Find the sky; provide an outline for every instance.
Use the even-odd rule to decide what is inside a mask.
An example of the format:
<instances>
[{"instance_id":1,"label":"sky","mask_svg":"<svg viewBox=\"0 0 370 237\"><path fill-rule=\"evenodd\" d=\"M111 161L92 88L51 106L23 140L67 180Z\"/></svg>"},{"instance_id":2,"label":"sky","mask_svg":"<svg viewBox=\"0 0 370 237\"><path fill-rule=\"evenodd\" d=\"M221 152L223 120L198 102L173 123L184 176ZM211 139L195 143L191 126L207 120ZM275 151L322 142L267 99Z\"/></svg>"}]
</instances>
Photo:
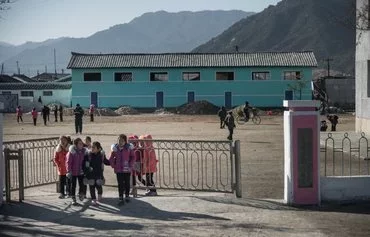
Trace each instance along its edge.
<instances>
[{"instance_id":1,"label":"sky","mask_svg":"<svg viewBox=\"0 0 370 237\"><path fill-rule=\"evenodd\" d=\"M212 10L241 10L251 12L259 12L270 5L274 5L281 0L16 0L9 11L1 12L0 27L0 41L16 45L24 43L28 41L39 42L49 39L61 37L87 37L98 31L106 29L114 25L126 23L139 16L147 12L153 12L163 10L170 12Z\"/></svg>"}]
</instances>

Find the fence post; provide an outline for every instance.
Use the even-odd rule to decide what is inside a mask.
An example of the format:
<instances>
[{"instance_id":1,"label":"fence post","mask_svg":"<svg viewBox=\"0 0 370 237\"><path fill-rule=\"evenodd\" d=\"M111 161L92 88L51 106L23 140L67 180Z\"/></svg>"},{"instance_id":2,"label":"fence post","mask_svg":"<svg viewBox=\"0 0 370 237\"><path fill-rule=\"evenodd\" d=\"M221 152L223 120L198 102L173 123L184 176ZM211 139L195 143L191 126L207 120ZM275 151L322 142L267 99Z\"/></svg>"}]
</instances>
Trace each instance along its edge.
<instances>
[{"instance_id":1,"label":"fence post","mask_svg":"<svg viewBox=\"0 0 370 237\"><path fill-rule=\"evenodd\" d=\"M236 183L235 187L236 195L237 198L241 198L242 196L242 192L241 173L241 165L240 146L240 141L238 140L236 140L234 144L235 165L235 179Z\"/></svg>"},{"instance_id":2,"label":"fence post","mask_svg":"<svg viewBox=\"0 0 370 237\"><path fill-rule=\"evenodd\" d=\"M22 202L24 199L24 175L23 158L23 149L18 149L18 165L19 183L19 202Z\"/></svg>"},{"instance_id":3,"label":"fence post","mask_svg":"<svg viewBox=\"0 0 370 237\"><path fill-rule=\"evenodd\" d=\"M10 154L10 150L9 148L5 148L4 150L5 166L5 186L6 198L6 202L11 202L11 198L10 183L10 160L9 158Z\"/></svg>"}]
</instances>

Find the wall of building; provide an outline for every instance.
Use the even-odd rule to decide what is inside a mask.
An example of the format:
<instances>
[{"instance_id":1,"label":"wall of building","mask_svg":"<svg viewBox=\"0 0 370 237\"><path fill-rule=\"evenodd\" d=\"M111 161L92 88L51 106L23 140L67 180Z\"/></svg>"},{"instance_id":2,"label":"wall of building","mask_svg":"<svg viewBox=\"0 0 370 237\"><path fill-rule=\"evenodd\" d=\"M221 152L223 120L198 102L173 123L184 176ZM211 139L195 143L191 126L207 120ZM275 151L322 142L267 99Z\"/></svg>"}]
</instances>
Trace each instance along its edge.
<instances>
[{"instance_id":1,"label":"wall of building","mask_svg":"<svg viewBox=\"0 0 370 237\"><path fill-rule=\"evenodd\" d=\"M341 79L337 78L339 79L325 79L326 91L327 94L329 99L329 103L330 105L334 105L338 104L341 107L347 107L349 106L354 107L355 103L355 79L353 78L345 78Z\"/></svg>"},{"instance_id":2,"label":"wall of building","mask_svg":"<svg viewBox=\"0 0 370 237\"><path fill-rule=\"evenodd\" d=\"M370 59L370 31L359 31L358 29L357 34L358 43L356 47L356 131L361 132L370 133L370 126L368 126L370 122L370 99L368 95L370 95L370 87L369 83L370 79L368 64L368 62ZM364 4L368 3L368 0L357 0L357 7L363 6Z\"/></svg>"},{"instance_id":3,"label":"wall of building","mask_svg":"<svg viewBox=\"0 0 370 237\"><path fill-rule=\"evenodd\" d=\"M337 177L321 177L320 180L321 197L322 201L344 201L359 200L370 199L370 189L367 187L370 187L370 176L355 176L349 177L339 176Z\"/></svg>"},{"instance_id":4,"label":"wall of building","mask_svg":"<svg viewBox=\"0 0 370 237\"><path fill-rule=\"evenodd\" d=\"M283 71L300 71L303 75L303 80L307 81L306 86L302 91L302 99L311 99L311 92L312 68L200 68L187 68L159 69L108 69L94 70L72 69L72 102L74 106L77 102L84 106L90 105L90 96L91 92L98 92L98 106L103 107L117 107L121 105L130 105L134 107L156 107L156 92L164 91L164 107L175 107L187 102L187 92L195 92L195 100L207 100L212 103L219 106L225 105L225 92L232 92L232 106L243 104L247 99L253 106L264 107L281 107L283 99L285 98L285 91L289 89L289 84L293 85L298 81L283 80ZM129 72L133 73L133 81L127 82L114 82L114 72ZM83 81L83 76L85 72L101 72L102 80L98 82L87 82ZM168 72L169 80L162 82L158 81L150 82L150 72ZM224 72L227 71L234 71L234 81L220 81L215 79L217 72ZM270 72L270 80L264 81L256 81L252 80L252 72L259 72L267 71ZM200 72L200 81L182 81L182 72ZM295 93L298 99L299 94Z\"/></svg>"},{"instance_id":5,"label":"wall of building","mask_svg":"<svg viewBox=\"0 0 370 237\"><path fill-rule=\"evenodd\" d=\"M72 94L72 90L70 89L48 90L50 89L42 90L29 90L23 89L25 90L0 90L0 95L4 92L10 92L13 94L17 94L18 96L18 103L25 109L31 109L27 107L34 106L32 105L34 102L38 102L39 97L41 96L43 105L44 104L48 104L57 102L58 103L62 103L63 105L70 106L71 102ZM33 97L27 97L21 96L21 91L33 91ZM43 93L45 91L52 91L52 96L44 96Z\"/></svg>"}]
</instances>

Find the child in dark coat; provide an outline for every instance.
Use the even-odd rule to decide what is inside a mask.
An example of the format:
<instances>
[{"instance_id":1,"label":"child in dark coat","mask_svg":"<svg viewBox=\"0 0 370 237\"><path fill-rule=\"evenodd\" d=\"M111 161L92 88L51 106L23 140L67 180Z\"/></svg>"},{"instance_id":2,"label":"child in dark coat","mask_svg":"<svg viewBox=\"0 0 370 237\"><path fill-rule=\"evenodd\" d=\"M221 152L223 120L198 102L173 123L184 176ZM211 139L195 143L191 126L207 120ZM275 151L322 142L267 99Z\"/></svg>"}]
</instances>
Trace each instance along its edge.
<instances>
[{"instance_id":1,"label":"child in dark coat","mask_svg":"<svg viewBox=\"0 0 370 237\"><path fill-rule=\"evenodd\" d=\"M107 159L100 143L98 142L93 142L91 149L88 154L84 159L84 163L83 163L85 179L84 180L85 185L89 184L90 193L93 205L98 205L97 201L101 202L102 198L103 190L102 185L104 185L105 181L103 173L104 171L104 165L109 165L109 161ZM98 197L97 198L95 190L97 190Z\"/></svg>"}]
</instances>

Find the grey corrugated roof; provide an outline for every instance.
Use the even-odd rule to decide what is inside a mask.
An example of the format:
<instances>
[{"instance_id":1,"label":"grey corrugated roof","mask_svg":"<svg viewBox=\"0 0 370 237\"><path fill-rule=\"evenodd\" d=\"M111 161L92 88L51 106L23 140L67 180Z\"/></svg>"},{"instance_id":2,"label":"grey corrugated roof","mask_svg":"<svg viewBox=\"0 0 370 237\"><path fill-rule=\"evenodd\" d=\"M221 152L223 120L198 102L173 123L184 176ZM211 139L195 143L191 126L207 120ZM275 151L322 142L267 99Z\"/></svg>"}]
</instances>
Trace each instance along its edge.
<instances>
[{"instance_id":1,"label":"grey corrugated roof","mask_svg":"<svg viewBox=\"0 0 370 237\"><path fill-rule=\"evenodd\" d=\"M317 61L313 52L309 51L303 52L267 52L245 53L177 53L155 54L84 54L71 52L73 53L68 66L69 69L86 68L175 68L198 67L284 67L293 67L297 66L306 67L317 67Z\"/></svg>"},{"instance_id":2,"label":"grey corrugated roof","mask_svg":"<svg viewBox=\"0 0 370 237\"><path fill-rule=\"evenodd\" d=\"M72 84L70 83L47 83L38 82L34 83L0 83L0 90L44 90L49 89L47 90L64 89L70 89L72 88Z\"/></svg>"},{"instance_id":3,"label":"grey corrugated roof","mask_svg":"<svg viewBox=\"0 0 370 237\"><path fill-rule=\"evenodd\" d=\"M10 76L6 75L0 75L0 83L22 83L22 82Z\"/></svg>"}]
</instances>

